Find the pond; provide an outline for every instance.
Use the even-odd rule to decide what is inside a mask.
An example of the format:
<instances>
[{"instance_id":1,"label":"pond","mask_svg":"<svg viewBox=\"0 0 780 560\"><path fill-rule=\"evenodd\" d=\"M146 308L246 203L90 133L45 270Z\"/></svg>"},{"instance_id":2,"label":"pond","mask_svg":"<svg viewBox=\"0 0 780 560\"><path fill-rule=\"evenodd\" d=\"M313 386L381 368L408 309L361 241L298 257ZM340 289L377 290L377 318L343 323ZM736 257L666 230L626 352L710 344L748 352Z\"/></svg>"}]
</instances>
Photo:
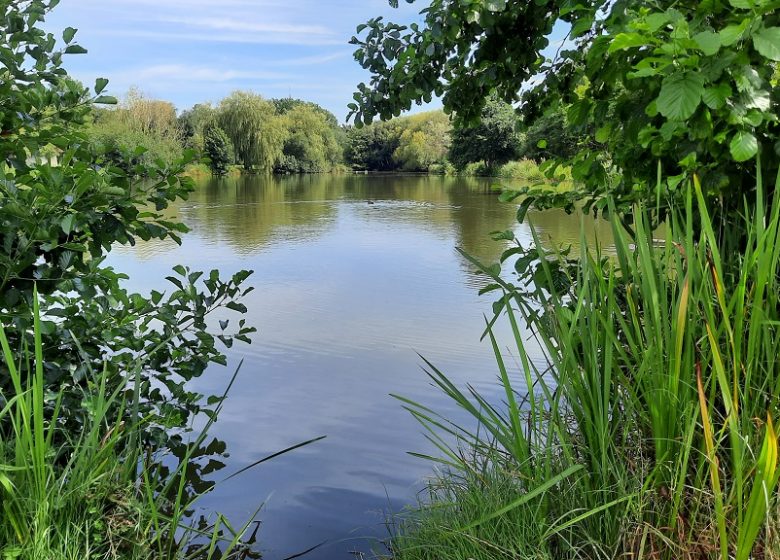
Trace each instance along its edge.
<instances>
[{"instance_id":1,"label":"pond","mask_svg":"<svg viewBox=\"0 0 780 560\"><path fill-rule=\"evenodd\" d=\"M226 441L230 455L227 474L276 451L324 434L326 439L263 464L217 487L200 505L223 512L238 525L263 504L258 544L267 560L281 560L324 542L305 558L318 559L345 558L383 550L377 539L387 537L386 516L414 503L435 466L406 452L433 452L420 426L390 394L402 395L454 416L453 405L433 389L421 368L423 355L460 386L470 383L480 390L498 395L497 372L489 345L479 341L493 298L476 293L485 282L454 248L459 247L484 262L495 262L505 245L490 239L490 231L513 229L521 240L530 243L530 228L515 222L516 206L499 202L490 180L419 176L322 175L318 176L256 177L202 181L189 199L171 210L192 228L181 246L158 242L116 249L109 263L130 275L134 290L167 289L165 278L176 263L202 270L218 268L227 274L244 268L256 271L249 281L256 289L245 300L248 322L258 329L251 346L239 344L229 351L229 367L212 367L196 384L201 393L220 393L241 360L242 368L213 434ZM556 211L530 214L530 219L546 243L578 244L582 219L589 240L609 234L604 224ZM507 328L499 322L499 339L508 342Z\"/></svg>"}]
</instances>

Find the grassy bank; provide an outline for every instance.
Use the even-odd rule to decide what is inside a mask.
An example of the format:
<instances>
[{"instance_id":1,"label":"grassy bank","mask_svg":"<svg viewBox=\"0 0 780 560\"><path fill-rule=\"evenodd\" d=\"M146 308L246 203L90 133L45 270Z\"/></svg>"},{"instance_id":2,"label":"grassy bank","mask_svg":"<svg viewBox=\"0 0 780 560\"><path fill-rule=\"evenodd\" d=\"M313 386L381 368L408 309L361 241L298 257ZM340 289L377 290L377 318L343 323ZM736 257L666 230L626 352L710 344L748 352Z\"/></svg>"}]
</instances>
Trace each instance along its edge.
<instances>
[{"instance_id":1,"label":"grassy bank","mask_svg":"<svg viewBox=\"0 0 780 560\"><path fill-rule=\"evenodd\" d=\"M579 558L772 559L780 557L777 510L778 444L773 422L777 415L780 366L775 353L780 344L780 195L766 206L761 182L743 217L728 230L713 222L698 183L687 185L687 206L673 209L663 241L655 240L646 213L637 210L630 233L616 217L613 221L615 245L606 259L600 247L590 247L577 262L560 253L546 251L538 238L532 248L513 248L504 257L517 256L519 279L511 284L483 266L501 297L502 319L509 322L515 335L512 359L504 356L490 331L503 397L499 403L472 390L461 390L431 364L428 372L435 384L476 421L478 428L454 426L423 405L405 400L405 405L431 430L444 462L443 474L432 483L430 500L399 523L392 546L395 559ZM740 253L724 254L720 248L738 242ZM526 323L535 335L529 340Z\"/></svg>"}]
</instances>

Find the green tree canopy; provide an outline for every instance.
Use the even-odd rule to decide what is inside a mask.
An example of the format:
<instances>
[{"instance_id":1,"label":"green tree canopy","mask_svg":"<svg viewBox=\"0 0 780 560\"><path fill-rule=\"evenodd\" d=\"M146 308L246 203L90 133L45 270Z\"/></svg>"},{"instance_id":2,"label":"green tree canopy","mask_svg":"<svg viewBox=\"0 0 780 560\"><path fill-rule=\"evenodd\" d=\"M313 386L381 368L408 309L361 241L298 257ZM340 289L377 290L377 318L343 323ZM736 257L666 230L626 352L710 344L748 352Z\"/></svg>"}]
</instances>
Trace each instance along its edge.
<instances>
[{"instance_id":1,"label":"green tree canopy","mask_svg":"<svg viewBox=\"0 0 780 560\"><path fill-rule=\"evenodd\" d=\"M350 109L359 122L370 122L376 114L386 119L440 94L446 110L454 112L458 120L475 120L492 91L507 102L521 101L521 110L529 122L557 103L568 106L568 124L585 132L592 130L590 142L569 159L574 177L599 201L606 191L629 203L637 199L674 198L684 177L697 172L711 201L723 199L728 207L739 208L744 192L754 187L755 156L761 151L764 168L772 178L777 169L777 91L770 83L780 52L780 30L776 5L769 0L631 1L586 0L582 2L492 0L424 1L423 24L402 25L374 18L358 28L356 59L372 74L368 85L360 84ZM550 33L559 21L570 30L555 59L547 59L541 52L550 46ZM664 181L660 194L655 186L659 168Z\"/></svg>"},{"instance_id":2,"label":"green tree canopy","mask_svg":"<svg viewBox=\"0 0 780 560\"><path fill-rule=\"evenodd\" d=\"M539 161L551 158L572 158L582 146L583 142L588 142L588 135L574 130L568 123L565 107L561 106L551 108L539 117L533 120L531 125L526 127L520 135L520 143L518 151L518 157ZM594 143L590 147L595 150L601 149L600 145Z\"/></svg>"},{"instance_id":3,"label":"green tree canopy","mask_svg":"<svg viewBox=\"0 0 780 560\"><path fill-rule=\"evenodd\" d=\"M128 91L121 104L111 109L97 109L92 114L92 123L90 127L90 135L93 140L104 148L112 161L127 171L134 165L141 162L147 164L158 160L170 165L183 155L183 136L173 103L161 100L151 99L135 88ZM136 152L138 147L145 148L143 153Z\"/></svg>"},{"instance_id":4,"label":"green tree canopy","mask_svg":"<svg viewBox=\"0 0 780 560\"><path fill-rule=\"evenodd\" d=\"M376 171L391 171L399 168L399 164L393 157L400 144L400 132L399 119L387 122L378 122L367 126L359 127L349 126L346 130L345 160L356 169Z\"/></svg>"},{"instance_id":5,"label":"green tree canopy","mask_svg":"<svg viewBox=\"0 0 780 560\"><path fill-rule=\"evenodd\" d=\"M62 411L52 431L75 442L91 411L84 389L93 390L94 372L104 372L107 394L125 392L130 377L134 378L137 407L127 407L124 399L115 400L110 416L135 431L154 449L181 442L181 434L167 429L188 427L193 416L212 407L184 385L186 381L202 374L210 362L226 362L217 342L233 343L222 328L212 335L205 316L238 296L238 286L250 274L241 272L224 282L215 270L196 285L202 274L177 266L168 293L152 291L150 295L132 294L122 287L123 276L104 264L106 255L117 245L132 245L138 240L171 239L177 242L188 228L165 212L171 202L188 197L193 182L180 174L191 155L172 163L117 165L102 146L94 144L86 127L95 104L116 104L118 100L105 94L108 81L100 77L90 90L69 78L61 63L65 55L87 52L75 41L76 29L65 28L61 42L39 27L57 0L30 0L22 2L0 2L0 131L0 316L17 362L25 361L25 348L32 348L33 301L40 301L42 356L35 364L45 371L46 408ZM131 101L103 117L121 120L134 111L140 132L151 134L166 130L175 119L168 104ZM7 363L0 365L0 390L5 405L15 393ZM53 147L60 151L57 163L37 156ZM0 419L0 440L8 442L8 415ZM144 147L134 146L133 154L144 154ZM243 326L236 330L241 337L248 332ZM138 456L125 458L134 465Z\"/></svg>"},{"instance_id":6,"label":"green tree canopy","mask_svg":"<svg viewBox=\"0 0 780 560\"><path fill-rule=\"evenodd\" d=\"M402 169L409 171L428 171L431 165L446 163L450 142L451 125L448 116L440 111L431 111L403 118L399 123L403 129L398 140L399 144L393 155L394 159L401 165Z\"/></svg>"},{"instance_id":7,"label":"green tree canopy","mask_svg":"<svg viewBox=\"0 0 780 560\"><path fill-rule=\"evenodd\" d=\"M230 163L230 141L225 133L219 126L215 118L204 124L202 131L203 141L203 150L204 154L208 159L209 166L214 175L222 176L226 174Z\"/></svg>"},{"instance_id":8,"label":"green tree canopy","mask_svg":"<svg viewBox=\"0 0 780 560\"><path fill-rule=\"evenodd\" d=\"M248 170L255 169L270 171L281 156L287 134L283 120L276 112L274 105L259 95L249 92L237 91L221 101L218 110L219 124L233 144L237 160Z\"/></svg>"},{"instance_id":9,"label":"green tree canopy","mask_svg":"<svg viewBox=\"0 0 780 560\"><path fill-rule=\"evenodd\" d=\"M450 161L457 167L461 168L469 163L482 162L490 169L508 162L518 155L519 137L516 131L517 123L517 117L512 106L493 95L488 98L477 121L472 123L461 122L456 125L452 133L452 144L450 150Z\"/></svg>"},{"instance_id":10,"label":"green tree canopy","mask_svg":"<svg viewBox=\"0 0 780 560\"><path fill-rule=\"evenodd\" d=\"M203 151L203 135L205 125L216 117L216 109L209 103L200 103L195 105L191 108L182 112L177 119L182 140L186 147L198 149L199 151Z\"/></svg>"},{"instance_id":11,"label":"green tree canopy","mask_svg":"<svg viewBox=\"0 0 780 560\"><path fill-rule=\"evenodd\" d=\"M290 97L284 98L276 98L271 100L278 114L283 115L296 108L302 107L306 107L315 111L323 115L330 126L334 128L339 128L339 123L337 117L332 113L314 102L307 101Z\"/></svg>"},{"instance_id":12,"label":"green tree canopy","mask_svg":"<svg viewBox=\"0 0 780 560\"><path fill-rule=\"evenodd\" d=\"M283 120L287 135L283 149L283 155L276 165L276 170L282 172L301 173L324 172L330 170L342 160L343 151L338 138L338 129L328 115L333 116L314 104L306 103L298 103L284 112Z\"/></svg>"}]
</instances>

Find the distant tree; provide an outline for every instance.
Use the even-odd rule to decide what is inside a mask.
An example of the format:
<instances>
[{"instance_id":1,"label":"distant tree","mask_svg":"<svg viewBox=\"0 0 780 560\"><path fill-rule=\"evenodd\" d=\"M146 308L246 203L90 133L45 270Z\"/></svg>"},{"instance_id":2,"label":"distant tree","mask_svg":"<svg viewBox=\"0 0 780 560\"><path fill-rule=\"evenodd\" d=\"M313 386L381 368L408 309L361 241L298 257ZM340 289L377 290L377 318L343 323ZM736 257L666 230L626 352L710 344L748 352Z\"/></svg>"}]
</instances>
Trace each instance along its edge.
<instances>
[{"instance_id":1,"label":"distant tree","mask_svg":"<svg viewBox=\"0 0 780 560\"><path fill-rule=\"evenodd\" d=\"M204 154L209 160L209 165L214 175L221 176L226 174L230 160L230 140L214 119L206 123L203 127L203 146Z\"/></svg>"},{"instance_id":2,"label":"distant tree","mask_svg":"<svg viewBox=\"0 0 780 560\"><path fill-rule=\"evenodd\" d=\"M119 114L131 129L147 135L157 134L178 138L180 134L174 105L167 101L151 99L147 97L137 88L130 88L122 105Z\"/></svg>"},{"instance_id":3,"label":"distant tree","mask_svg":"<svg viewBox=\"0 0 780 560\"><path fill-rule=\"evenodd\" d=\"M400 136L401 132L395 120L388 122L379 122L359 128L355 127L346 127L345 159L354 169L376 171L389 171L398 169L400 166L393 156L400 144Z\"/></svg>"},{"instance_id":4,"label":"distant tree","mask_svg":"<svg viewBox=\"0 0 780 560\"><path fill-rule=\"evenodd\" d=\"M428 171L431 165L444 163L447 159L450 143L451 124L449 118L441 111L432 111L408 117L397 121L403 130L399 137L399 144L393 154L393 158L405 171Z\"/></svg>"},{"instance_id":5,"label":"distant tree","mask_svg":"<svg viewBox=\"0 0 780 560\"><path fill-rule=\"evenodd\" d=\"M588 135L575 129L569 125L565 110L560 106L533 121L520 136L519 157L538 161L551 158L562 159L572 158L577 152L582 144L588 141ZM593 146L594 151L599 146Z\"/></svg>"},{"instance_id":6,"label":"distant tree","mask_svg":"<svg viewBox=\"0 0 780 560\"><path fill-rule=\"evenodd\" d=\"M343 151L338 141L336 130L323 111L314 104L302 103L294 106L285 113L283 118L287 131L287 137L284 144L282 157L277 163L275 169L280 172L301 173L321 172L328 171L341 161Z\"/></svg>"},{"instance_id":7,"label":"distant tree","mask_svg":"<svg viewBox=\"0 0 780 560\"><path fill-rule=\"evenodd\" d=\"M179 116L177 121L183 144L188 148L193 148L202 152L204 148L203 139L204 126L216 116L216 109L209 103L195 104L192 108L184 111Z\"/></svg>"},{"instance_id":8,"label":"distant tree","mask_svg":"<svg viewBox=\"0 0 780 560\"><path fill-rule=\"evenodd\" d=\"M121 104L115 108L95 111L89 129L90 136L93 142L102 147L107 160L128 173L139 163L148 164L159 160L169 165L183 156L182 136L174 105L166 101L156 100L148 98L136 89L131 89ZM143 152L138 151L139 147L144 148Z\"/></svg>"},{"instance_id":9,"label":"distant tree","mask_svg":"<svg viewBox=\"0 0 780 560\"><path fill-rule=\"evenodd\" d=\"M314 102L307 101L290 97L284 98L276 98L271 100L276 110L277 114L284 115L296 108L303 107L307 107L323 115L331 127L338 128L339 124L337 117L332 113Z\"/></svg>"},{"instance_id":10,"label":"distant tree","mask_svg":"<svg viewBox=\"0 0 780 560\"><path fill-rule=\"evenodd\" d=\"M273 104L259 95L249 92L236 91L220 103L218 111L219 124L232 142L237 160L248 170L257 169L270 171L282 155L287 134L282 117L278 115Z\"/></svg>"},{"instance_id":11,"label":"distant tree","mask_svg":"<svg viewBox=\"0 0 780 560\"><path fill-rule=\"evenodd\" d=\"M512 106L494 96L490 96L481 112L478 122L470 125L459 123L452 132L452 144L450 150L450 161L457 167L461 168L469 163L478 162L484 162L485 166L490 169L503 164L517 157L519 144L519 137L516 131L517 117Z\"/></svg>"}]
</instances>

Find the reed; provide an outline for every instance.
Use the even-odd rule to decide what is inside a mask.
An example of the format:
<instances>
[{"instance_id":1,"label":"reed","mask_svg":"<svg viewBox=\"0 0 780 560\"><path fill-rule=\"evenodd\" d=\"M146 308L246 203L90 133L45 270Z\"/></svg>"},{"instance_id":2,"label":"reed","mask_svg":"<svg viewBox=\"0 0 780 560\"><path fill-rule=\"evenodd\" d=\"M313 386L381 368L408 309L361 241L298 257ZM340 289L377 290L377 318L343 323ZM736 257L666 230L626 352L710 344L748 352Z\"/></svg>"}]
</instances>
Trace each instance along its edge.
<instances>
[{"instance_id":1,"label":"reed","mask_svg":"<svg viewBox=\"0 0 780 560\"><path fill-rule=\"evenodd\" d=\"M673 212L659 243L642 208L636 209L631 233L613 211L614 247L585 247L577 262L555 249L549 250L534 233L535 250L541 257L532 268L535 283L521 289L472 259L503 293L502 317L510 323L514 337L512 352L520 368L511 368L488 326L504 397L499 404L470 388L462 390L429 362L427 371L435 384L476 420L476 431L454 425L422 404L402 399L441 450L444 469L428 502L400 522L392 543L395 558L722 558L780 558L777 536L778 447L774 425L780 393L780 285L780 180L768 196L760 179L733 235L740 237L741 252L722 255L723 233L714 224L696 177L687 186L686 206ZM489 541L493 553L478 544ZM544 360L530 359L540 352Z\"/></svg>"}]
</instances>

